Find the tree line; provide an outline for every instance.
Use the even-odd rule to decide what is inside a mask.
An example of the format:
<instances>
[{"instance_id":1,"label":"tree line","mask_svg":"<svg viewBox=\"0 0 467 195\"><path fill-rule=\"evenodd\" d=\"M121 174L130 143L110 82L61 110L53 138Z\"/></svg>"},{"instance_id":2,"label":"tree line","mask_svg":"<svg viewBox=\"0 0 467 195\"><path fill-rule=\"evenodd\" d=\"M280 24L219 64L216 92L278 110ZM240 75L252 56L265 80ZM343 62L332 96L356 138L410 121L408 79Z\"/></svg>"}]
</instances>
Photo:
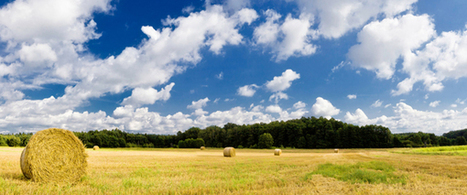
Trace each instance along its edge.
<instances>
[{"instance_id":1,"label":"tree line","mask_svg":"<svg viewBox=\"0 0 467 195\"><path fill-rule=\"evenodd\" d=\"M203 129L196 127L189 128L185 132L180 131L173 135L139 134L129 133L118 129L108 130L95 130L84 132L74 132L88 149L95 145L106 148L131 147L166 148L170 147L189 148L197 148L201 146L222 148L229 146L239 148L269 148L273 147L284 148L366 148L416 147L444 146L455 145L466 145L466 132L450 132L440 136L430 133L412 133L392 134L388 128L376 125L357 126L333 119L310 117L301 117L303 118L286 121L276 121L269 123L262 123L238 125L233 123L227 123L222 128L218 126L211 126ZM33 133L18 133L16 134L0 135L0 146L25 146Z\"/></svg>"}]
</instances>

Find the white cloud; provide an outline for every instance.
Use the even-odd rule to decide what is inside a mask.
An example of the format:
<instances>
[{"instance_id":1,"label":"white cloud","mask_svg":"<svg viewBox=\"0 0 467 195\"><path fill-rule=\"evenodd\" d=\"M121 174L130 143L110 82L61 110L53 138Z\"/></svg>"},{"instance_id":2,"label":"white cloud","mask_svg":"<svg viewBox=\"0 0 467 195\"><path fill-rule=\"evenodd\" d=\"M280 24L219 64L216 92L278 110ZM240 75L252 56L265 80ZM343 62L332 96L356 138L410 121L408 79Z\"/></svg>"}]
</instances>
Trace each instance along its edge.
<instances>
[{"instance_id":1,"label":"white cloud","mask_svg":"<svg viewBox=\"0 0 467 195\"><path fill-rule=\"evenodd\" d=\"M440 102L439 99L438 101L434 101L429 104L429 106L434 108L438 106Z\"/></svg>"},{"instance_id":2,"label":"white cloud","mask_svg":"<svg viewBox=\"0 0 467 195\"><path fill-rule=\"evenodd\" d=\"M458 105L456 104L451 104L452 109L453 108L457 108Z\"/></svg>"},{"instance_id":3,"label":"white cloud","mask_svg":"<svg viewBox=\"0 0 467 195\"><path fill-rule=\"evenodd\" d=\"M198 100L199 101L192 101L192 104L187 106L187 108L192 109L200 109L206 106L208 104L206 103L210 101L208 97L206 97L206 98Z\"/></svg>"},{"instance_id":4,"label":"white cloud","mask_svg":"<svg viewBox=\"0 0 467 195\"><path fill-rule=\"evenodd\" d=\"M280 113L282 112L282 108L281 110L280 106L276 105L271 105L267 107L266 108L266 112L275 113Z\"/></svg>"},{"instance_id":5,"label":"white cloud","mask_svg":"<svg viewBox=\"0 0 467 195\"><path fill-rule=\"evenodd\" d=\"M326 38L338 38L342 36L346 33L363 25L369 20L376 18L382 14L387 17L392 17L407 10L411 10L413 2L414 4L418 0L337 0L333 1L323 0L296 0L296 1L301 9L302 13L308 13L312 14L319 19L319 33Z\"/></svg>"},{"instance_id":6,"label":"white cloud","mask_svg":"<svg viewBox=\"0 0 467 195\"><path fill-rule=\"evenodd\" d=\"M256 92L256 88L258 88L258 86L254 84L250 85L246 85L242 87L238 88L237 93L239 95L247 97L252 97Z\"/></svg>"},{"instance_id":7,"label":"white cloud","mask_svg":"<svg viewBox=\"0 0 467 195\"><path fill-rule=\"evenodd\" d=\"M387 108L391 106L393 104L388 104L383 107L386 108Z\"/></svg>"},{"instance_id":8,"label":"white cloud","mask_svg":"<svg viewBox=\"0 0 467 195\"><path fill-rule=\"evenodd\" d=\"M331 117L340 113L340 109L335 108L331 103L331 102L327 100L320 97L318 97L317 99L316 97L316 102L312 107L312 113L317 116L322 116L326 118L331 118Z\"/></svg>"},{"instance_id":9,"label":"white cloud","mask_svg":"<svg viewBox=\"0 0 467 195\"><path fill-rule=\"evenodd\" d=\"M374 108L381 107L381 106L383 102L384 101L380 101L379 99L377 100L370 106Z\"/></svg>"},{"instance_id":10,"label":"white cloud","mask_svg":"<svg viewBox=\"0 0 467 195\"><path fill-rule=\"evenodd\" d=\"M461 105L465 104L465 100L461 100L459 97L458 100L457 98L455 102L458 104L462 104Z\"/></svg>"},{"instance_id":11,"label":"white cloud","mask_svg":"<svg viewBox=\"0 0 467 195\"><path fill-rule=\"evenodd\" d=\"M35 62L40 62L49 61L53 62L57 61L57 56L56 54L48 44L36 44L38 43L29 46L27 45L23 45L22 47L18 52L19 57L21 61L28 63Z\"/></svg>"},{"instance_id":12,"label":"white cloud","mask_svg":"<svg viewBox=\"0 0 467 195\"><path fill-rule=\"evenodd\" d=\"M364 27L361 32L358 33L358 41L360 44L350 47L348 55L353 62L352 65L376 72L377 77L383 79L390 79L394 73L397 60L402 56L410 54L412 50L419 48L422 44L432 38L435 34L434 25L428 15L415 16L411 14L409 14L395 18L388 18L381 21L374 21ZM404 88L399 88L403 91L395 92L396 95L410 89Z\"/></svg>"},{"instance_id":13,"label":"white cloud","mask_svg":"<svg viewBox=\"0 0 467 195\"><path fill-rule=\"evenodd\" d=\"M69 40L78 43L83 43L90 39L100 37L95 31L95 22L91 20L93 12L106 12L110 10L110 0L84 0L80 1L70 0L37 0L33 1L13 1L0 9L0 39L4 41L23 42L30 42L39 41L43 42Z\"/></svg>"},{"instance_id":14,"label":"white cloud","mask_svg":"<svg viewBox=\"0 0 467 195\"><path fill-rule=\"evenodd\" d=\"M444 110L440 112L422 111L415 109L403 102L399 102L394 108L394 116L388 117L384 115L371 119L367 117L363 111L359 109L353 114L347 112L343 121L358 125L376 124L388 127L393 133L410 132L415 132L419 131L426 132L432 132L440 135L448 131L465 128L467 125L467 108L461 111L451 110Z\"/></svg>"},{"instance_id":15,"label":"white cloud","mask_svg":"<svg viewBox=\"0 0 467 195\"><path fill-rule=\"evenodd\" d=\"M300 78L300 74L297 73L290 69L288 69L284 72L283 72L281 76L275 76L273 79L273 80L267 82L265 85L267 89L273 92L280 92L288 89L291 85L292 81L293 81Z\"/></svg>"},{"instance_id":16,"label":"white cloud","mask_svg":"<svg viewBox=\"0 0 467 195\"><path fill-rule=\"evenodd\" d=\"M132 95L131 96L124 99L121 104L124 105L132 105L135 107L140 107L141 105L152 104L159 100L166 101L171 97L170 92L175 84L171 83L164 88L159 91L153 88L146 88L148 89L140 88L136 88L132 91Z\"/></svg>"},{"instance_id":17,"label":"white cloud","mask_svg":"<svg viewBox=\"0 0 467 195\"><path fill-rule=\"evenodd\" d=\"M357 97L358 96L354 94L351 94L347 95L347 98L350 99L356 99Z\"/></svg>"},{"instance_id":18,"label":"white cloud","mask_svg":"<svg viewBox=\"0 0 467 195\"><path fill-rule=\"evenodd\" d=\"M255 20L255 10L244 9L230 15L224 12L221 6L211 6L205 10L191 14L186 17L170 18L164 21L165 27L158 30L146 25L140 28L148 37L135 47L127 47L119 55L101 59L91 54L83 44L92 39L97 39L100 35L96 32L97 24L92 19L95 12L108 12L111 8L108 0L85 0L81 1L63 0L38 0L36 1L15 1L0 9L0 41L9 43L5 51L7 55L0 57L0 83L1 89L0 98L5 101L0 107L2 114L9 114L0 117L0 127L21 130L40 130L38 128L63 124L73 124L76 130L82 130L117 127L123 125L132 130L147 129L151 126L143 121L118 121L102 112L92 113L80 113L72 110L83 105L91 98L97 98L110 94L117 94L127 90L133 90L132 95L121 102L128 109L116 109L116 115L123 111L130 113L143 113L147 111L135 107L147 104L151 104L158 100L165 100L170 98L171 83L159 92L154 87L167 83L173 75L181 73L189 66L193 66L201 60L199 52L203 47L219 55L225 45L239 45L244 37L237 32L240 27ZM27 89L40 89L42 85L51 83L67 85L64 96L47 98L40 100L22 100L25 96L20 90ZM49 120L50 116L68 117L71 111L71 116L89 117L90 122L80 121L84 124L78 124L70 119ZM167 118L179 118L183 121L184 114L176 114ZM149 113L150 118L159 120L157 114ZM93 127L91 123L97 123Z\"/></svg>"},{"instance_id":19,"label":"white cloud","mask_svg":"<svg viewBox=\"0 0 467 195\"><path fill-rule=\"evenodd\" d=\"M263 13L267 18L265 22L256 28L254 32L254 37L255 43L271 49L277 63L278 62L285 60L292 56L305 56L310 55L316 52L316 46L310 43L312 38L317 33L310 28L313 23L313 18L308 14L303 13L298 18L294 18L289 14L281 24L279 24L281 15L272 10L268 10Z\"/></svg>"},{"instance_id":20,"label":"white cloud","mask_svg":"<svg viewBox=\"0 0 467 195\"><path fill-rule=\"evenodd\" d=\"M299 101L297 102L292 106L296 109L301 109L306 107L306 103L302 102L303 101Z\"/></svg>"}]
</instances>

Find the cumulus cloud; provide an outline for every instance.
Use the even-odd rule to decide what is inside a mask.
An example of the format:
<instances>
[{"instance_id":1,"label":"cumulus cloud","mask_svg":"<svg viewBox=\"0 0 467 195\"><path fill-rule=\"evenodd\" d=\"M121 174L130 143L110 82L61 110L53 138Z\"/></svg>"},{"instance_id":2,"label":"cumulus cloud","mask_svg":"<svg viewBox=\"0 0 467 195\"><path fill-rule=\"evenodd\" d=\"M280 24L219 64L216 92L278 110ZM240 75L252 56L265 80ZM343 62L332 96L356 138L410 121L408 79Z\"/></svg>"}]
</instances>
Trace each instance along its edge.
<instances>
[{"instance_id":1,"label":"cumulus cloud","mask_svg":"<svg viewBox=\"0 0 467 195\"><path fill-rule=\"evenodd\" d=\"M153 88L146 88L148 89L140 88L136 88L132 91L132 95L131 96L124 99L121 104L124 105L132 105L135 107L140 107L141 105L152 104L159 100L166 101L171 97L170 92L175 84L176 83L171 83L164 88L159 91Z\"/></svg>"},{"instance_id":2,"label":"cumulus cloud","mask_svg":"<svg viewBox=\"0 0 467 195\"><path fill-rule=\"evenodd\" d=\"M350 99L356 99L357 97L358 96L354 94L351 94L347 95L347 98Z\"/></svg>"},{"instance_id":3,"label":"cumulus cloud","mask_svg":"<svg viewBox=\"0 0 467 195\"><path fill-rule=\"evenodd\" d=\"M82 1L64 0L45 0L29 1L13 1L0 9L0 43L8 45L0 57L0 85L2 89L0 95L1 109L0 128L33 131L38 128L54 126L60 127L60 124L74 124L69 129L82 131L90 129L111 128L123 126L131 130L147 130L153 128L153 124L162 124L162 128L177 127L178 122L193 125L193 120L183 113L179 113L162 117L139 106L169 99L173 83L158 91L153 88L168 83L173 75L184 72L186 68L197 64L202 58L199 52L203 47L216 54L221 54L224 46L241 44L244 38L237 30L246 24L250 24L258 17L255 10L245 8L227 14L222 6L214 5L185 17L169 18L163 21L164 26L159 29L144 25L140 30L148 37L134 47L127 47L120 54L101 59L91 54L84 45L87 41L99 38L100 34L96 32L97 24L93 19L93 14L99 12L108 13L112 8L109 0L86 0ZM110 94L118 94L131 89L133 94L122 101L122 107L117 108L113 117L107 116L105 112L90 113L86 112L81 113L72 111L87 102L91 98L97 98ZM56 84L67 85L63 96L46 98L39 100L25 100L21 89L39 89L46 84ZM126 113L142 117L135 119L126 118ZM55 120L49 120L50 117L59 117ZM81 120L69 118L77 116ZM197 112L202 115L207 113Z\"/></svg>"},{"instance_id":4,"label":"cumulus cloud","mask_svg":"<svg viewBox=\"0 0 467 195\"><path fill-rule=\"evenodd\" d=\"M440 102L439 100L437 101L430 102L429 106L434 108L438 106Z\"/></svg>"},{"instance_id":5,"label":"cumulus cloud","mask_svg":"<svg viewBox=\"0 0 467 195\"><path fill-rule=\"evenodd\" d=\"M403 94L411 92L415 83L422 82L426 90L431 92L440 91L444 88L443 81L447 79L458 79L467 77L466 68L467 70L467 58L464 54L467 49L467 29L462 31L455 31L443 32L423 48L415 51L405 56L403 64L403 72L407 73L409 77L398 84L398 90L393 92L396 95Z\"/></svg>"},{"instance_id":6,"label":"cumulus cloud","mask_svg":"<svg viewBox=\"0 0 467 195\"><path fill-rule=\"evenodd\" d=\"M339 0L335 1L321 0L295 0L301 9L301 13L308 13L318 18L319 22L318 33L326 38L338 38L342 36L346 33L352 30L360 27L372 19L377 17L382 14L386 17L392 17L407 10L411 10L413 5L417 0L359 0Z\"/></svg>"},{"instance_id":7,"label":"cumulus cloud","mask_svg":"<svg viewBox=\"0 0 467 195\"><path fill-rule=\"evenodd\" d=\"M242 87L238 88L237 93L239 95L247 97L251 97L256 93L256 89L260 86L254 85L256 84L252 84L250 85L246 85Z\"/></svg>"},{"instance_id":8,"label":"cumulus cloud","mask_svg":"<svg viewBox=\"0 0 467 195\"><path fill-rule=\"evenodd\" d=\"M265 85L267 89L273 92L279 92L283 91L287 89L291 86L292 81L293 81L300 78L300 74L299 74L294 71L290 69L288 69L284 72L283 72L281 76L275 76L273 79L273 80L267 82Z\"/></svg>"},{"instance_id":9,"label":"cumulus cloud","mask_svg":"<svg viewBox=\"0 0 467 195\"><path fill-rule=\"evenodd\" d=\"M312 113L317 116L322 116L326 118L330 118L340 113L340 109L335 108L331 103L331 102L327 100L322 98L323 97L318 97L317 99L316 97L316 102L312 107Z\"/></svg>"},{"instance_id":10,"label":"cumulus cloud","mask_svg":"<svg viewBox=\"0 0 467 195\"><path fill-rule=\"evenodd\" d=\"M267 17L265 22L259 26L254 31L254 39L256 44L265 46L267 48L271 49L277 63L278 62L285 60L292 56L305 56L310 55L316 52L317 47L310 42L316 32L310 28L313 23L313 18L308 14L304 13L299 16L299 18L293 18L289 13L283 22L279 20L282 16L273 10L269 9L263 13Z\"/></svg>"},{"instance_id":11,"label":"cumulus cloud","mask_svg":"<svg viewBox=\"0 0 467 195\"><path fill-rule=\"evenodd\" d=\"M411 14L409 14L395 18L387 18L381 21L374 21L364 27L361 32L358 33L358 41L360 44L353 46L349 49L348 57L352 60L354 66L360 67L375 72L378 78L385 79L390 79L394 73L397 60L402 56L410 54L412 50L419 48L423 43L431 39L435 34L434 25L430 17L427 15L416 16Z\"/></svg>"},{"instance_id":12,"label":"cumulus cloud","mask_svg":"<svg viewBox=\"0 0 467 195\"><path fill-rule=\"evenodd\" d=\"M389 117L384 115L373 118L368 118L364 112L358 108L354 114L347 112L343 121L358 125L376 124L385 126L391 129L392 133L411 132L415 132L419 131L426 132L432 132L440 135L448 131L465 128L467 124L467 107L461 111L453 110L444 110L440 112L424 111L418 110L403 102L399 102L394 108L394 115Z\"/></svg>"}]
</instances>

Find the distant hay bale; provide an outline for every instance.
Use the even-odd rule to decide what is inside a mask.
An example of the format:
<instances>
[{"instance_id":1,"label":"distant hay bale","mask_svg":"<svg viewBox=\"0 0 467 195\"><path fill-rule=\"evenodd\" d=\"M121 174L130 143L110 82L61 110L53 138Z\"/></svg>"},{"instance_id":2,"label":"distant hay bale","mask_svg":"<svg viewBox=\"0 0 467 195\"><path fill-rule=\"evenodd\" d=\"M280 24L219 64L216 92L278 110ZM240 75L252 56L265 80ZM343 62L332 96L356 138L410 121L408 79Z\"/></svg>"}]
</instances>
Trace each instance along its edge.
<instances>
[{"instance_id":1,"label":"distant hay bale","mask_svg":"<svg viewBox=\"0 0 467 195\"><path fill-rule=\"evenodd\" d=\"M235 149L232 147L226 147L223 152L225 158L226 157L235 157L236 155Z\"/></svg>"},{"instance_id":2,"label":"distant hay bale","mask_svg":"<svg viewBox=\"0 0 467 195\"><path fill-rule=\"evenodd\" d=\"M201 146L200 149L201 150L205 150L205 146Z\"/></svg>"},{"instance_id":3,"label":"distant hay bale","mask_svg":"<svg viewBox=\"0 0 467 195\"><path fill-rule=\"evenodd\" d=\"M100 149L99 146L95 145L93 148L93 150L99 150Z\"/></svg>"},{"instance_id":4,"label":"distant hay bale","mask_svg":"<svg viewBox=\"0 0 467 195\"><path fill-rule=\"evenodd\" d=\"M274 154L276 156L280 156L282 152L282 150L280 149L275 149Z\"/></svg>"},{"instance_id":5,"label":"distant hay bale","mask_svg":"<svg viewBox=\"0 0 467 195\"><path fill-rule=\"evenodd\" d=\"M80 180L86 173L87 163L86 159L87 157L84 146L80 140L70 131L56 128L52 128L40 131L39 131L31 137L27 145L21 155L20 164L21 162L21 169L25 177L33 181L38 182L65 183L74 183Z\"/></svg>"},{"instance_id":6,"label":"distant hay bale","mask_svg":"<svg viewBox=\"0 0 467 195\"><path fill-rule=\"evenodd\" d=\"M334 149L334 153L339 153L339 149Z\"/></svg>"}]
</instances>

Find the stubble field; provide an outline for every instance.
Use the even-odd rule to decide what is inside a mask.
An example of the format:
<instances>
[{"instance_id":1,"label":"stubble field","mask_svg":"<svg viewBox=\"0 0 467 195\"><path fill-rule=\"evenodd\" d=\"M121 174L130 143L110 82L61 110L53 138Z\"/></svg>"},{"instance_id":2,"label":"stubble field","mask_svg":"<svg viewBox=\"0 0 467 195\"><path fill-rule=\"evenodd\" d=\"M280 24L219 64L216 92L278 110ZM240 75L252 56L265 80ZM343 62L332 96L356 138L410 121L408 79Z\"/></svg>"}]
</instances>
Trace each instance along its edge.
<instances>
[{"instance_id":1,"label":"stubble field","mask_svg":"<svg viewBox=\"0 0 467 195\"><path fill-rule=\"evenodd\" d=\"M223 157L222 149L208 149L202 151L198 149L101 149L97 151L88 150L88 175L75 185L59 185L35 183L24 179L19 164L20 155L23 148L0 147L0 194L459 194L467 194L467 156L399 154L400 149L341 149L339 154L330 149L316 150L285 149L281 156L273 156L273 150L237 149L237 156L232 158ZM344 171L355 170L347 176ZM357 180L361 177L369 180ZM372 180L376 178L382 178L382 180Z\"/></svg>"}]
</instances>

